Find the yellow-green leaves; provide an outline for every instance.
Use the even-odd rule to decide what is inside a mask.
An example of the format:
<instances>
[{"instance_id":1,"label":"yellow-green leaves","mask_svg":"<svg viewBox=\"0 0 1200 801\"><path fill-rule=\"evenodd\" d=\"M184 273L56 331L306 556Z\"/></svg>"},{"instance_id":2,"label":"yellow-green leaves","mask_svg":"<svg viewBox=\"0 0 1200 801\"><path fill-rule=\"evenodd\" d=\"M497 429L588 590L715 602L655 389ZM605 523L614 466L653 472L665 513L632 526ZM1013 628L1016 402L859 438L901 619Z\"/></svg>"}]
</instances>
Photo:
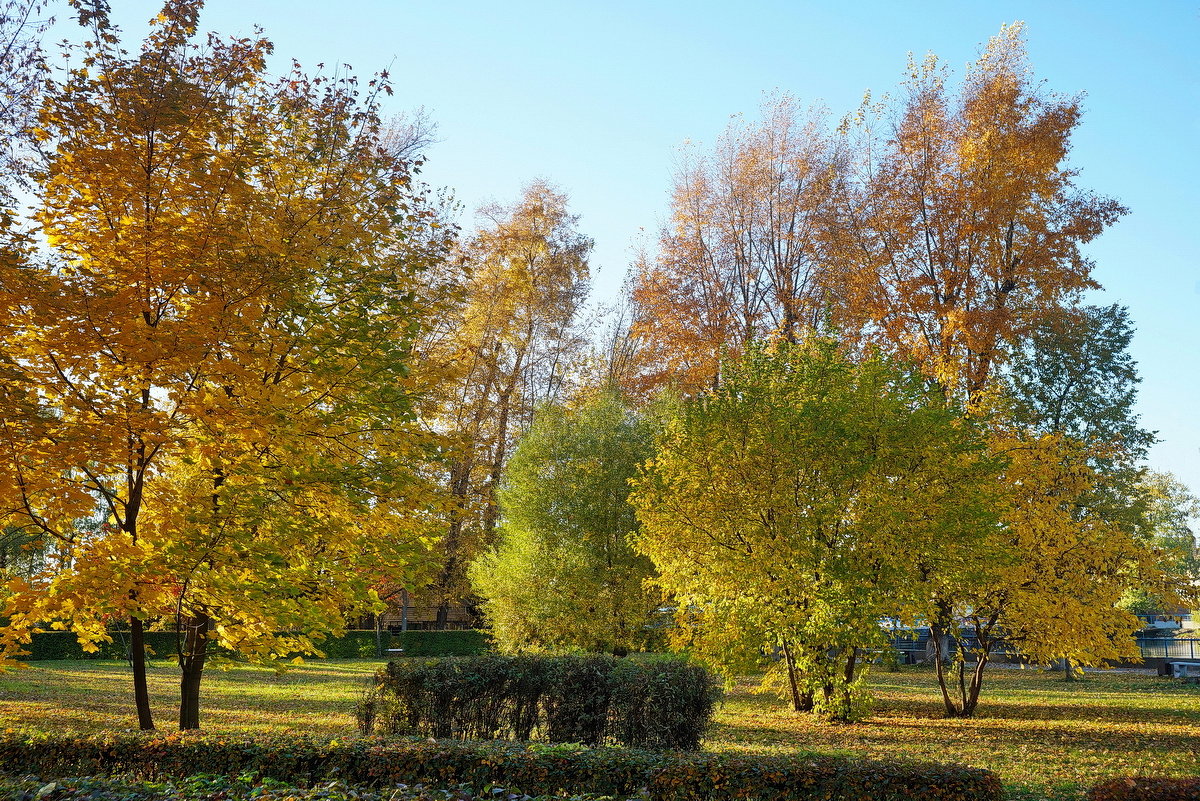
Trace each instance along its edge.
<instances>
[{"instance_id":1,"label":"yellow-green leaves","mask_svg":"<svg viewBox=\"0 0 1200 801\"><path fill-rule=\"evenodd\" d=\"M828 341L813 340L794 345L752 346L740 360L724 365L721 387L688 403L659 439L659 450L638 481L633 499L642 528L636 546L654 561L664 588L674 597L683 634L703 653L730 673L760 653L781 649L785 653L794 702L821 691L831 717L852 717L853 700L844 690L853 680L857 649L870 646L883 636L878 622L886 617L912 620L921 602L915 586L923 563L967 550L991 525L986 484L995 471L980 435L917 376L878 358L851 361Z\"/></svg>"},{"instance_id":2,"label":"yellow-green leaves","mask_svg":"<svg viewBox=\"0 0 1200 801\"><path fill-rule=\"evenodd\" d=\"M659 604L657 594L644 585L653 572L648 560L634 552L628 539L637 525L627 500L630 490L628 483L652 452L651 425L611 392L587 400L576 408L543 405L509 462L500 492L503 514L498 544L473 563L470 575L499 647L510 652L538 646L553 649L571 648L618 653L644 648L653 636L651 613Z\"/></svg>"}]
</instances>

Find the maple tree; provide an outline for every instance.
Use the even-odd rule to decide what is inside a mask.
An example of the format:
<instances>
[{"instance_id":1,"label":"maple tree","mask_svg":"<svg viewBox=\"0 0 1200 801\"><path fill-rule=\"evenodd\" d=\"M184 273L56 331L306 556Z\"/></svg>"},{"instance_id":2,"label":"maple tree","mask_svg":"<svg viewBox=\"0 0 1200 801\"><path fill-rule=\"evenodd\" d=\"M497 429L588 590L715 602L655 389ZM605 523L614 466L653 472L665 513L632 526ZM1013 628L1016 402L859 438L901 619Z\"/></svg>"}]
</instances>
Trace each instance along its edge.
<instances>
[{"instance_id":1,"label":"maple tree","mask_svg":"<svg viewBox=\"0 0 1200 801\"><path fill-rule=\"evenodd\" d=\"M323 635L342 629L347 611L372 601L373 573L421 570L435 532L437 495L429 465L438 445L416 417L417 401L431 378L411 369L414 343L427 314L421 275L445 256L449 242L413 177L413 165L389 148L375 100L387 83L374 80L364 96L353 78L309 78L297 68L277 81L266 78L267 39L218 39L194 45L200 2L167 1L139 53L127 55L101 7L80 16L93 29L78 66L48 89L35 132L47 157L37 176L36 229L48 243L44 255L27 250L0 274L0 330L6 379L0 400L0 520L54 544L48 569L6 585L0 644L9 658L43 625L74 630L86 649L107 638L108 622L130 622L136 705L141 728L153 728L145 684L144 627L159 618L178 624L181 677L180 727L198 727L200 682L211 642L263 662L315 649ZM103 524L93 529L79 524L98 512Z\"/></svg>"},{"instance_id":2,"label":"maple tree","mask_svg":"<svg viewBox=\"0 0 1200 801\"><path fill-rule=\"evenodd\" d=\"M539 407L529 431L521 438L505 470L499 493L502 515L498 544L472 563L470 575L498 645L506 650L540 647L610 651L619 655L646 646L651 613L658 605L657 596L644 585L653 572L648 560L634 551L628 540L638 525L628 501L629 482L652 452L651 422L634 412L614 391L607 391L569 407L553 405Z\"/></svg>"},{"instance_id":3,"label":"maple tree","mask_svg":"<svg viewBox=\"0 0 1200 801\"><path fill-rule=\"evenodd\" d=\"M439 625L443 625L448 605L467 596L466 565L493 542L499 512L495 494L516 437L529 426L536 405L558 399L568 382L570 370L584 343L575 325L587 292L588 262L592 241L577 230L578 218L568 211L566 195L543 181L534 181L526 187L514 205L490 205L481 210L485 223L461 245L457 259L464 276L456 308L442 316L441 323L430 331L424 350L453 366L457 373L437 414L439 425L454 442L447 481L454 502L442 547L445 560L432 588L439 606Z\"/></svg>"},{"instance_id":4,"label":"maple tree","mask_svg":"<svg viewBox=\"0 0 1200 801\"><path fill-rule=\"evenodd\" d=\"M677 634L730 677L766 652L779 651L794 709L814 709L835 720L855 718L864 649L880 645L886 636L878 621L888 617L912 620L924 589L914 571L921 566L914 553L946 560L968 551L993 523L988 487L996 467L987 456L983 436L917 374L878 356L849 360L833 341L813 339L796 344L756 345L723 366L721 386L688 401L668 424L632 498L641 526L634 544L654 561L660 583L678 606Z\"/></svg>"}]
</instances>

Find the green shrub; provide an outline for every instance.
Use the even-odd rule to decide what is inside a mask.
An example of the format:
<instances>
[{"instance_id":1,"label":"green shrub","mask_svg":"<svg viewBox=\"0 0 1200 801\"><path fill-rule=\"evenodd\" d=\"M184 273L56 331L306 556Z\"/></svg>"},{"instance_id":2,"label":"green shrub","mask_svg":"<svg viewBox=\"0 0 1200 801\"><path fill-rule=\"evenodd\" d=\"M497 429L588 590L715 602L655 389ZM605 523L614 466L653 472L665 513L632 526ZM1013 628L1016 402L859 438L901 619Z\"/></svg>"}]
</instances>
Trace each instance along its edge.
<instances>
[{"instance_id":1,"label":"green shrub","mask_svg":"<svg viewBox=\"0 0 1200 801\"><path fill-rule=\"evenodd\" d=\"M378 656L376 634L374 630L348 630L342 637L330 637L315 644L324 652L326 658L336 659L351 658L369 658ZM380 634L380 641L384 649L391 647L389 633L385 631Z\"/></svg>"},{"instance_id":2,"label":"green shrub","mask_svg":"<svg viewBox=\"0 0 1200 801\"><path fill-rule=\"evenodd\" d=\"M532 801L531 797L501 792L496 788L485 788L476 793L467 787L439 788L400 784L392 787L371 788L335 780L321 782L309 788L300 788L288 783L246 774L235 777L202 774L158 783L106 777L73 777L48 780L34 777L16 778L0 777L0 798L24 801L173 801L317 801L485 801ZM606 801L596 796L541 797L537 801Z\"/></svg>"},{"instance_id":3,"label":"green shrub","mask_svg":"<svg viewBox=\"0 0 1200 801\"><path fill-rule=\"evenodd\" d=\"M129 632L109 631L113 641L97 643L99 650L92 653L85 652L73 631L46 631L33 633L31 643L26 647L31 653L22 659L30 661L95 659L110 660L124 660L128 658ZM145 632L144 639L151 654L158 657L170 657L176 653L176 633L164 631Z\"/></svg>"},{"instance_id":4,"label":"green shrub","mask_svg":"<svg viewBox=\"0 0 1200 801\"><path fill-rule=\"evenodd\" d=\"M1200 777L1172 778L1133 777L1110 779L1091 788L1087 795L1088 801L1200 801Z\"/></svg>"},{"instance_id":5,"label":"green shrub","mask_svg":"<svg viewBox=\"0 0 1200 801\"><path fill-rule=\"evenodd\" d=\"M429 736L434 738L539 740L597 745L608 743L655 749L697 749L719 694L714 680L704 668L675 658L621 659L605 655L549 656L532 655L488 656L401 660L382 667L357 709L360 731Z\"/></svg>"},{"instance_id":6,"label":"green shrub","mask_svg":"<svg viewBox=\"0 0 1200 801\"><path fill-rule=\"evenodd\" d=\"M354 785L391 786L401 783L443 787L465 785L477 793L496 786L531 795L587 793L663 801L743 801L751 798L766 801L911 801L916 798L949 801L999 801L1002 787L994 774L980 769L945 765L869 761L807 754L789 757L760 757L553 745L546 746L493 742L364 739L336 742L282 736L252 740L199 734L72 736L10 732L0 734L0 769L44 776L126 774L148 780L205 773L230 776L248 774L304 786L334 779Z\"/></svg>"},{"instance_id":7,"label":"green shrub","mask_svg":"<svg viewBox=\"0 0 1200 801\"><path fill-rule=\"evenodd\" d=\"M437 656L470 656L488 653L491 649L490 641L486 632L479 630L450 630L446 631L407 631L392 634L393 648L404 648L404 656L432 657Z\"/></svg>"},{"instance_id":8,"label":"green shrub","mask_svg":"<svg viewBox=\"0 0 1200 801\"><path fill-rule=\"evenodd\" d=\"M83 650L75 634L68 631L48 631L34 632L28 648L30 654L22 659L29 661L98 659L99 660L124 660L128 658L129 632L114 630L108 632L114 641L107 643L97 643L99 650L90 654ZM368 658L377 656L376 633L372 630L350 630L340 637L330 637L316 644L328 658ZM175 656L177 647L177 634L172 631L150 631L143 635L151 655L158 658L170 658ZM385 649L392 647L390 633L382 632L382 642ZM225 656L235 656L230 651L213 648L213 652ZM428 632L438 634L460 634L464 632Z\"/></svg>"},{"instance_id":9,"label":"green shrub","mask_svg":"<svg viewBox=\"0 0 1200 801\"><path fill-rule=\"evenodd\" d=\"M879 657L879 662L883 669L889 672L900 672L902 661L902 656L900 652L893 648L884 648Z\"/></svg>"}]
</instances>

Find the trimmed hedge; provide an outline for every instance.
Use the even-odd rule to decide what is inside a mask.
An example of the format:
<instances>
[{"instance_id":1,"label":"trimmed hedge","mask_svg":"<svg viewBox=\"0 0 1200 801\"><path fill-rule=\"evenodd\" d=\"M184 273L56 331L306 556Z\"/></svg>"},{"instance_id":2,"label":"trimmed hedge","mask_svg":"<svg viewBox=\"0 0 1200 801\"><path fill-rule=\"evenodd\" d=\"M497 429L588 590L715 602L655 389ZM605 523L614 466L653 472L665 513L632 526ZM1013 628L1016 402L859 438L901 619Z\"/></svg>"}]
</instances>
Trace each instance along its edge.
<instances>
[{"instance_id":1,"label":"trimmed hedge","mask_svg":"<svg viewBox=\"0 0 1200 801\"><path fill-rule=\"evenodd\" d=\"M1172 778L1137 777L1110 779L1091 788L1087 795L1088 801L1200 801L1200 777Z\"/></svg>"},{"instance_id":2,"label":"trimmed hedge","mask_svg":"<svg viewBox=\"0 0 1200 801\"><path fill-rule=\"evenodd\" d=\"M538 740L589 745L615 744L650 749L697 749L720 693L714 679L703 667L674 658L620 659L605 655L542 656L538 655L488 656L401 660L382 667L356 709L360 732L427 736L432 738Z\"/></svg>"},{"instance_id":3,"label":"trimmed hedge","mask_svg":"<svg viewBox=\"0 0 1200 801\"><path fill-rule=\"evenodd\" d=\"M202 774L163 782L146 782L106 777L70 777L47 780L34 777L12 778L0 777L0 798L20 801L159 801L309 801L534 801L531 797L487 788L476 793L467 788L434 788L401 784L393 787L371 788L339 781L321 782L310 788L299 788L287 783L244 774L234 777ZM541 796L536 801L612 801L610 797L587 796L555 797Z\"/></svg>"},{"instance_id":4,"label":"trimmed hedge","mask_svg":"<svg viewBox=\"0 0 1200 801\"><path fill-rule=\"evenodd\" d=\"M378 656L376 635L373 630L347 630L342 637L330 637L315 644L325 653L325 657L333 659L350 658L374 658ZM388 632L383 631L380 639L385 649L390 647Z\"/></svg>"},{"instance_id":5,"label":"trimmed hedge","mask_svg":"<svg viewBox=\"0 0 1200 801\"><path fill-rule=\"evenodd\" d=\"M21 659L29 661L66 660L126 660L128 653L128 632L109 631L114 641L107 643L97 643L99 650L93 653L84 652L75 634L68 631L44 631L32 633L32 642L26 647L31 653ZM177 644L175 632L153 631L143 634L146 643L153 655L161 658L175 656Z\"/></svg>"},{"instance_id":6,"label":"trimmed hedge","mask_svg":"<svg viewBox=\"0 0 1200 801\"><path fill-rule=\"evenodd\" d=\"M227 736L176 734L163 737L126 734L71 736L9 732L0 734L0 769L44 776L126 774L149 780L204 772L234 776L247 773L304 786L333 779L351 784L389 786L401 783L446 787L464 785L477 792L497 786L532 795L587 793L663 801L741 800L782 801L911 801L918 798L939 801L999 801L1002 797L1000 781L990 771L957 766L860 760L826 756L758 757L696 753L661 753L641 750L528 745L497 742L362 739L342 742L289 737L250 740Z\"/></svg>"},{"instance_id":7,"label":"trimmed hedge","mask_svg":"<svg viewBox=\"0 0 1200 801\"><path fill-rule=\"evenodd\" d=\"M390 648L404 648L404 657L463 656L481 655L491 651L491 643L488 634L480 630L470 629L466 630L414 630L392 633Z\"/></svg>"},{"instance_id":8,"label":"trimmed hedge","mask_svg":"<svg viewBox=\"0 0 1200 801\"><path fill-rule=\"evenodd\" d=\"M126 660L128 652L128 632L110 631L113 641L109 643L97 643L99 650L93 653L84 652L75 634L68 631L42 631L33 633L31 642L27 647L31 654L20 658L25 661L71 660ZM375 632L371 630L347 630L344 636L328 638L316 644L329 658L372 658L377 656ZM153 656L159 658L171 658L176 654L177 634L171 631L150 631L144 633L144 639ZM396 647L390 644L392 635L385 631L381 634L384 648ZM234 655L220 648L219 653L226 656ZM457 632L429 632L443 634Z\"/></svg>"},{"instance_id":9,"label":"trimmed hedge","mask_svg":"<svg viewBox=\"0 0 1200 801\"><path fill-rule=\"evenodd\" d=\"M440 656L485 654L490 651L490 641L486 632L475 630L453 631L410 631L397 633L381 632L383 649L403 648L406 656ZM69 660L123 660L127 658L129 633L112 631L113 643L98 643L99 650L94 653L84 652L74 633L67 631L43 631L33 633L28 655L21 658L26 661ZM329 658L372 658L377 656L376 636L374 630L348 630L342 637L328 638L316 644ZM155 657L162 658L174 656L176 649L176 633L168 631L145 632L144 639Z\"/></svg>"}]
</instances>

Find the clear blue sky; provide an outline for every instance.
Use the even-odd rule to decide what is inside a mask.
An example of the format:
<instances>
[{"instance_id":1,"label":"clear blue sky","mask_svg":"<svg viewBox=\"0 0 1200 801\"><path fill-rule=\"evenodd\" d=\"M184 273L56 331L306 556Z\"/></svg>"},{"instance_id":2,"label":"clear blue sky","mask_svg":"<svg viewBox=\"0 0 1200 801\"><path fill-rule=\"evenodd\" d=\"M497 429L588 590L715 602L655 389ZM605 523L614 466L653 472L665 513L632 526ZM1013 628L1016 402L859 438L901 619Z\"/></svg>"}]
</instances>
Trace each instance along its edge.
<instances>
[{"instance_id":1,"label":"clear blue sky","mask_svg":"<svg viewBox=\"0 0 1200 801\"><path fill-rule=\"evenodd\" d=\"M390 101L395 112L425 106L440 128L424 177L432 184L450 187L468 210L489 199L511 201L529 179L542 176L568 191L584 232L595 238L596 298L615 298L637 237L654 234L665 215L670 178L679 144L688 139L711 143L734 113L754 114L764 91L779 89L809 101L823 101L836 115L853 108L868 88L877 94L893 90L903 75L907 54L933 52L960 69L1004 22L1024 20L1031 62L1050 90L1068 94L1086 92L1086 115L1075 136L1071 162L1082 171L1080 184L1123 201L1133 212L1088 247L1104 290L1094 302L1127 304L1138 329L1132 350L1143 375L1140 409L1144 424L1163 440L1152 452L1151 466L1172 471L1200 492L1200 205L1195 197L1200 185L1200 0L1007 2L858 0L853 2L576 0L458 0L209 0L201 25L223 33L248 35L257 23L275 43L278 65L294 57L308 67L349 63L361 75L390 67L397 93ZM114 0L115 18L129 34L140 34L158 6L153 0Z\"/></svg>"}]
</instances>

